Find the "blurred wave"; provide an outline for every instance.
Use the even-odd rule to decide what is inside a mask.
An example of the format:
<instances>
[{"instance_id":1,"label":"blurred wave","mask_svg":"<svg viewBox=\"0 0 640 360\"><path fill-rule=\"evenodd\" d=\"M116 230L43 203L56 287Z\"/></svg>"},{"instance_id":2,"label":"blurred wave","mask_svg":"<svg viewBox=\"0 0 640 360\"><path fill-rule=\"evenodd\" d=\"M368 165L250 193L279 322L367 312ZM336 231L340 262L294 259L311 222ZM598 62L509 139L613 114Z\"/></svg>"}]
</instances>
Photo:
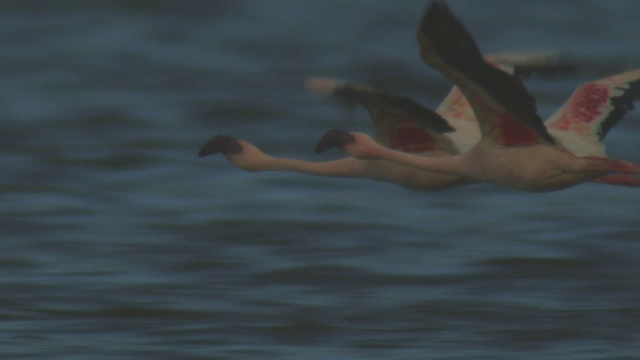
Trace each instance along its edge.
<instances>
[{"instance_id":1,"label":"blurred wave","mask_svg":"<svg viewBox=\"0 0 640 360\"><path fill-rule=\"evenodd\" d=\"M435 107L451 85L419 61L413 33L424 6L424 1L329 1L318 3L286 1L64 1L0 2L0 123L0 163L3 169L0 185L0 285L0 354L4 358L122 359L127 358L233 359L258 358L530 359L549 358L633 358L640 352L640 317L638 191L588 184L553 194L524 194L483 184L428 195L370 181L318 178L286 173L245 173L230 166L222 157L197 159L197 148L215 133L228 133L251 141L274 155L317 160L333 159L341 154L313 155L311 149L323 130L337 126L369 131L365 113L345 114L340 107L305 92L302 83L307 75L327 75L363 82L414 98ZM637 1L517 2L450 1L486 50L553 49L586 65L570 78L531 78L527 83L543 116L552 113L578 84L610 72L623 71L640 64L635 27L640 7ZM611 156L639 162L634 145L640 134L639 115L633 112L606 138Z\"/></svg>"}]
</instances>

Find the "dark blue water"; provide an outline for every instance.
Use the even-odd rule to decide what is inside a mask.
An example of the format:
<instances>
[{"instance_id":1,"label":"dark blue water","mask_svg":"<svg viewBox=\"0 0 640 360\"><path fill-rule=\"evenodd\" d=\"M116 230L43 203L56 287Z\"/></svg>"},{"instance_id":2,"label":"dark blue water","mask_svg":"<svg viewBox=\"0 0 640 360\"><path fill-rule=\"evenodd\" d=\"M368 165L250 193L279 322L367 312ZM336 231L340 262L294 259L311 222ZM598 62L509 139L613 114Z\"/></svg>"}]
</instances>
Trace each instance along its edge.
<instances>
[{"instance_id":1,"label":"dark blue water","mask_svg":"<svg viewBox=\"0 0 640 360\"><path fill-rule=\"evenodd\" d=\"M333 104L305 92L301 83L307 75L328 75L362 82L416 98L435 108L450 84L420 62L413 35L426 1L65 1L0 1L0 179L0 358L14 359L627 359L640 357L640 192L636 189L589 184L550 194L525 194L484 184L428 194L365 180L331 179L284 173L246 173L231 166L223 157L197 159L198 148L215 133L227 133L253 142L271 154L313 160L340 158L338 151L320 156L312 154L313 145L326 128L343 127L369 132L368 120L362 111L351 117ZM451 6L463 18L485 51L551 49L592 62L591 70L563 79L534 78L527 83L543 116L549 116L579 83L640 65L639 1L451 1ZM607 138L609 155L639 163L640 111L632 112Z\"/></svg>"}]
</instances>

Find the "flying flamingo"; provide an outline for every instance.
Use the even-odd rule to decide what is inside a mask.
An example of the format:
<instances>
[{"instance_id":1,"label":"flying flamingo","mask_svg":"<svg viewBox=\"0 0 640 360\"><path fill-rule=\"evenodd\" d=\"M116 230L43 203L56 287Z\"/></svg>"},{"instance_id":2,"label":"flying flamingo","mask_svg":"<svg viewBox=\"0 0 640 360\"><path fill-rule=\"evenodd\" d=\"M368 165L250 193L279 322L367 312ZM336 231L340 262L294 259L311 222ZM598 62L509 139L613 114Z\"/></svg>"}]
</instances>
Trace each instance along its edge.
<instances>
[{"instance_id":1,"label":"flying flamingo","mask_svg":"<svg viewBox=\"0 0 640 360\"><path fill-rule=\"evenodd\" d=\"M640 165L633 164L605 157L603 147L598 141L632 106L632 102L640 93L640 69L581 86L558 112L549 121L547 129L537 113L534 100L520 81L488 64L483 58L473 38L444 2L435 0L427 10L417 32L422 60L452 81L467 100L476 115L481 139L469 150L461 154L444 157L423 157L387 148L378 144L365 134L347 132L343 130L330 130L319 142L317 149L323 151L333 146L338 146L352 156L361 159L381 159L438 173L462 177L477 182L488 182L525 191L549 191L563 189L583 182L595 180L606 183L633 186L640 186Z\"/></svg>"},{"instance_id":2,"label":"flying flamingo","mask_svg":"<svg viewBox=\"0 0 640 360\"><path fill-rule=\"evenodd\" d=\"M364 160L349 157L333 161L315 162L269 156L250 143L227 135L217 135L208 141L199 152L200 157L218 153L224 154L235 166L248 171L288 171L322 176L343 177L358 177L393 183L415 190L433 191L470 182L462 177L430 172L403 165L376 159ZM456 154L458 150L444 133L454 131L440 115L407 99L390 95L378 93L364 88L354 89L350 92L369 110L377 135L375 139L385 146L426 156L440 157ZM343 88L348 89L349 85L345 84Z\"/></svg>"},{"instance_id":3,"label":"flying flamingo","mask_svg":"<svg viewBox=\"0 0 640 360\"><path fill-rule=\"evenodd\" d=\"M383 146L421 156L438 157L453 155L470 147L468 139L474 137L465 135L466 123L475 123L475 117L467 102L454 87L436 112L430 110L407 98L379 92L363 86L325 78L311 78L306 81L307 88L321 94L339 93L362 105L369 111L374 127L376 141ZM472 180L459 176L431 172L382 160L369 160L350 157L338 160L325 162L314 162L269 156L250 143L227 135L217 135L208 141L199 152L200 157L218 153L224 154L235 166L248 171L288 171L322 176L343 177L359 177L393 183L415 190L432 191L471 183ZM554 54L544 53L517 53L488 54L487 60L504 71L519 73L568 71L571 65L559 62ZM446 120L460 124L460 129L455 131Z\"/></svg>"}]
</instances>

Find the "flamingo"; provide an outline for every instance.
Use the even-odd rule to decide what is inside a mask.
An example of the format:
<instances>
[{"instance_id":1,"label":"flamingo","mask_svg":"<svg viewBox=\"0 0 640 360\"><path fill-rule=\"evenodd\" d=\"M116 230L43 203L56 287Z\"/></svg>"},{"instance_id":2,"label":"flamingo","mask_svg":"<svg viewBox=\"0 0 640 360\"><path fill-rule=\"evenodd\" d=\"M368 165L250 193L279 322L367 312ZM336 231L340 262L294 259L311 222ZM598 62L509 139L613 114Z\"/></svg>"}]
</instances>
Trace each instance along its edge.
<instances>
[{"instance_id":1,"label":"flamingo","mask_svg":"<svg viewBox=\"0 0 640 360\"><path fill-rule=\"evenodd\" d=\"M462 177L430 172L403 165L376 159L359 159L352 157L323 162L316 162L269 156L249 142L222 134L215 136L203 145L199 153L200 157L218 153L224 154L235 166L248 171L287 171L322 176L368 178L374 180L392 183L414 190L434 191L470 182ZM457 153L455 146L444 134L453 130L444 118L432 111L422 107L410 100L367 90L355 91L366 107L370 110L374 126L378 133L377 140L384 145L425 156L441 157Z\"/></svg>"},{"instance_id":2,"label":"flamingo","mask_svg":"<svg viewBox=\"0 0 640 360\"><path fill-rule=\"evenodd\" d=\"M418 29L417 36L422 60L453 82L469 104L476 117L481 138L468 151L445 157L423 157L387 148L375 142L366 134L337 130L329 130L316 146L320 152L336 146L355 158L385 160L437 173L462 177L473 182L486 182L526 191L552 191L566 188L589 181L631 186L640 186L640 165L606 157L600 141L606 133L632 106L632 101L640 95L640 69L631 71L579 87L559 111L550 118L546 126L537 113L534 99L519 80L489 64L484 60L472 36L444 2L435 0L428 8Z\"/></svg>"},{"instance_id":3,"label":"flamingo","mask_svg":"<svg viewBox=\"0 0 640 360\"><path fill-rule=\"evenodd\" d=\"M361 104L369 111L374 127L376 141L384 146L422 156L439 157L454 155L469 147L467 139L473 136L462 135L467 123L473 123L475 118L465 99L460 97L459 92L454 88L436 112L423 107L410 99L376 91L368 87L337 80L317 77L308 79L305 84L307 88L321 95L340 93ZM373 159L369 160L350 157L338 160L323 162L314 162L269 156L249 142L226 135L222 134L212 137L199 151L199 157L221 153L237 167L247 171L288 171L322 176L367 178L396 184L409 189L425 191L436 191L450 187L468 184L474 181L460 176L436 173L386 161ZM487 55L486 60L510 73L526 73L571 70L571 65L560 62L555 54L537 52L533 53L516 52ZM460 123L460 130L455 131L447 122Z\"/></svg>"}]
</instances>

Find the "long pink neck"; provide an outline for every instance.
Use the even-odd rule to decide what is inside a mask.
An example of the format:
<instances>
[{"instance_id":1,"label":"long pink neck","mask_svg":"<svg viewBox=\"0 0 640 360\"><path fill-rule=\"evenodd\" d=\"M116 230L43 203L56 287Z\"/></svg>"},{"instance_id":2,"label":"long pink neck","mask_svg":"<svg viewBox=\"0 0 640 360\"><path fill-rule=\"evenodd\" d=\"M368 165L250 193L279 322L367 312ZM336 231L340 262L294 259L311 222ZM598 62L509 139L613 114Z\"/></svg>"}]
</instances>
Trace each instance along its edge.
<instances>
[{"instance_id":1,"label":"long pink neck","mask_svg":"<svg viewBox=\"0 0 640 360\"><path fill-rule=\"evenodd\" d=\"M446 175L461 176L469 176L463 165L462 159L462 155L457 155L441 157L433 157L419 156L385 148L381 146L377 146L373 151L374 157L381 159L412 167L420 170L424 170L438 173Z\"/></svg>"},{"instance_id":2,"label":"long pink neck","mask_svg":"<svg viewBox=\"0 0 640 360\"><path fill-rule=\"evenodd\" d=\"M315 162L293 159L282 158L267 156L257 163L255 162L250 166L243 166L240 164L235 164L244 169L251 171L284 171L302 173L321 176L344 177L357 177L362 176L362 167L359 160L352 158L347 158L338 160L323 162Z\"/></svg>"}]
</instances>

